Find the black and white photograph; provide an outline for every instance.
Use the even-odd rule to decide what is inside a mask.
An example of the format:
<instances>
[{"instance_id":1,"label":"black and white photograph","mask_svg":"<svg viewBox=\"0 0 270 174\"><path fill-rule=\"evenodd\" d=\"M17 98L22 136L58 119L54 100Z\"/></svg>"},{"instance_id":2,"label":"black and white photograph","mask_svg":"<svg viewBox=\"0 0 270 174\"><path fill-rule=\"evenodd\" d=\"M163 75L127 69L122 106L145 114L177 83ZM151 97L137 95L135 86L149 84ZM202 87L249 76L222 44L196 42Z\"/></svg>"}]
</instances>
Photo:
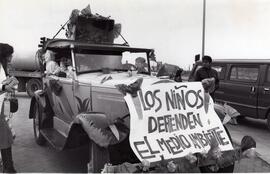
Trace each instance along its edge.
<instances>
[{"instance_id":1,"label":"black and white photograph","mask_svg":"<svg viewBox=\"0 0 270 174\"><path fill-rule=\"evenodd\" d=\"M0 0L0 163L0 173L270 173L270 96L270 1L264 0L119 0Z\"/></svg>"}]
</instances>

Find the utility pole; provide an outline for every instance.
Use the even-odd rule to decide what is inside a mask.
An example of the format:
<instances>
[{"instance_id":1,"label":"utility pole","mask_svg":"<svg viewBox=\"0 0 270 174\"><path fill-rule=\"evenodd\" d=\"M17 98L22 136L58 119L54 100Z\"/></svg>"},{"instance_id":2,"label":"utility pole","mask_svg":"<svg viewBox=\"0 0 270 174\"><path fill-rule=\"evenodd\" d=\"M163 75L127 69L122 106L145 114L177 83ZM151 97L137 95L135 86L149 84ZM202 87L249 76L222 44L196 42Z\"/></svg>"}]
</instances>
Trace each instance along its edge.
<instances>
[{"instance_id":1,"label":"utility pole","mask_svg":"<svg viewBox=\"0 0 270 174\"><path fill-rule=\"evenodd\" d=\"M203 0L203 24L202 28L203 26L202 31L202 51L201 56L203 57L205 53L205 20L206 6L206 0Z\"/></svg>"}]
</instances>

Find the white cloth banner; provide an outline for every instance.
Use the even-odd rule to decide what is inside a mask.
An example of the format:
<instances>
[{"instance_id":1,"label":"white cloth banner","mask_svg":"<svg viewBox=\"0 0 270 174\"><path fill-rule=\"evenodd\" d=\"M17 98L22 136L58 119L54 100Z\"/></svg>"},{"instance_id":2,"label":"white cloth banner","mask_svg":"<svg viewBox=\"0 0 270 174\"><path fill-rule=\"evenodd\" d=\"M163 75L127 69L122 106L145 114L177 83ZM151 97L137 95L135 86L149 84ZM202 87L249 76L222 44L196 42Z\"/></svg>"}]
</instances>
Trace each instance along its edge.
<instances>
[{"instance_id":1,"label":"white cloth banner","mask_svg":"<svg viewBox=\"0 0 270 174\"><path fill-rule=\"evenodd\" d=\"M187 83L164 83L145 86L141 86L141 90L138 92L138 96L134 98L129 94L125 95L125 99L129 109L131 117L130 120L130 144L134 152L141 161L146 160L150 162L160 161L162 158L167 159L172 159L182 157L188 155L189 153L206 152L210 149L210 140L215 137L222 151L231 150L233 149L232 145L220 120L214 109L214 104L212 99L206 96L210 96L205 92L200 82L189 82Z\"/></svg>"}]
</instances>

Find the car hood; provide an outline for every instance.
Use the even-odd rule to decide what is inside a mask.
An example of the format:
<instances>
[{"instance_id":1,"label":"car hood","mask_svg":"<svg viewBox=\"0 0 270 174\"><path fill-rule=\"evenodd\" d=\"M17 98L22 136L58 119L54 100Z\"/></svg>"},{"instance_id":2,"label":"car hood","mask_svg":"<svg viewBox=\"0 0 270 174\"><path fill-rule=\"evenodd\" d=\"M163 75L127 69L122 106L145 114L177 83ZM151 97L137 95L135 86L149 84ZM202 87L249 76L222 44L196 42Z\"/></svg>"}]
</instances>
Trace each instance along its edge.
<instances>
[{"instance_id":1,"label":"car hood","mask_svg":"<svg viewBox=\"0 0 270 174\"><path fill-rule=\"evenodd\" d=\"M166 79L167 80L157 78L156 76L152 76L143 74L138 74L135 72L127 73L129 72L120 72L122 73L116 72L112 72L108 74L98 72L96 73L89 73L78 75L78 79L79 83L90 84L94 86L99 86L110 87L115 88L115 85L121 84L125 84L128 85L136 81L137 79L142 78L143 78L143 82L142 85L152 85L156 83L163 82L173 82L172 80Z\"/></svg>"}]
</instances>

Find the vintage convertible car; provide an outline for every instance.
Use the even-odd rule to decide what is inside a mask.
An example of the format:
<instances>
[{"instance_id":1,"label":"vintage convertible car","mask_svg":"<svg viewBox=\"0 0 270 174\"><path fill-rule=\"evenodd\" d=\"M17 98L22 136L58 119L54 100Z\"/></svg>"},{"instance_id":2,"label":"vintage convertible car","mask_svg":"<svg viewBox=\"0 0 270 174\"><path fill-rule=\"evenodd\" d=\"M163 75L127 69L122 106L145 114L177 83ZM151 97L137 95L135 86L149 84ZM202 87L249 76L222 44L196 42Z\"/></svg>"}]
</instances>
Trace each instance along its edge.
<instances>
[{"instance_id":1,"label":"vintage convertible car","mask_svg":"<svg viewBox=\"0 0 270 174\"><path fill-rule=\"evenodd\" d=\"M125 162L136 163L140 162L131 149L129 143L129 138L130 115L129 110L121 92L117 89L116 85L123 84L128 85L134 83L138 78L142 78L144 84L161 81L165 81L151 75L150 64L150 55L152 55L153 49L133 48L125 45L107 44L94 44L62 39L53 39L47 41L38 56L43 74L43 89L36 91L33 97L32 96L29 117L33 120L35 140L37 144L44 145L47 140L54 148L60 150L77 147L82 145L89 144L90 151L89 156L89 171L100 172L106 163L117 165ZM69 61L63 63L70 67L60 71L56 74L46 74L45 64L43 54L49 50L54 53L56 63L60 63L64 56ZM134 64L136 57L144 57L147 63L146 72L139 73L135 70L131 70L127 65ZM235 158L230 159L230 164L220 170L222 172L233 172ZM210 172L203 167L202 171ZM211 165L205 163L201 165ZM167 78L166 81L171 81Z\"/></svg>"}]
</instances>

